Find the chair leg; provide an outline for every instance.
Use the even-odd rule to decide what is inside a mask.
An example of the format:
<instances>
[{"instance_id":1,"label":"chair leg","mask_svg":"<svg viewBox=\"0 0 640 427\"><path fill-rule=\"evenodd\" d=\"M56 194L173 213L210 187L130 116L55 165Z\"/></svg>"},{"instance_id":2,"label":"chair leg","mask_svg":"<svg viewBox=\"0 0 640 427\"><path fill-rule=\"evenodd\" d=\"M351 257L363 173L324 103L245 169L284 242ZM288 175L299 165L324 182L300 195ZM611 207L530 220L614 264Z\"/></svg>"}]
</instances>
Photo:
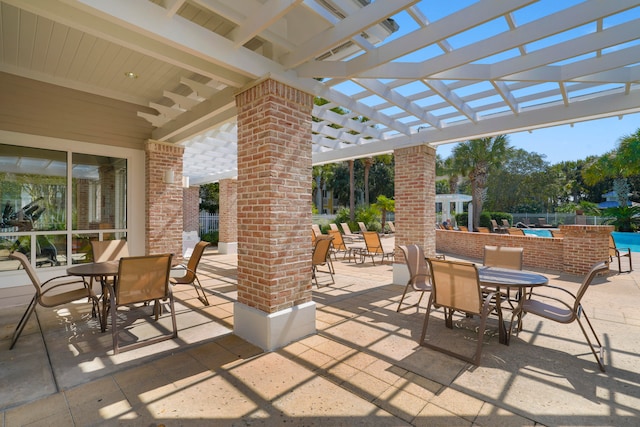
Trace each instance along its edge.
<instances>
[{"instance_id":1,"label":"chair leg","mask_svg":"<svg viewBox=\"0 0 640 427\"><path fill-rule=\"evenodd\" d=\"M590 328L594 338L598 345L599 352L597 352L588 335L586 330L581 322L579 316L577 319L579 325L588 344L589 345L594 356L595 357L601 371L605 373L604 358L604 348L601 343L592 325L585 312L582 309L581 312Z\"/></svg>"},{"instance_id":2,"label":"chair leg","mask_svg":"<svg viewBox=\"0 0 640 427\"><path fill-rule=\"evenodd\" d=\"M36 300L37 296L35 294L20 320L16 326L11 342L10 349L13 349L24 328L35 308L37 304Z\"/></svg>"},{"instance_id":3,"label":"chair leg","mask_svg":"<svg viewBox=\"0 0 640 427\"><path fill-rule=\"evenodd\" d=\"M192 283L200 301L206 306L209 306L210 304L206 295L204 289L199 280L196 275ZM197 281L197 286L196 284Z\"/></svg>"},{"instance_id":4,"label":"chair leg","mask_svg":"<svg viewBox=\"0 0 640 427\"><path fill-rule=\"evenodd\" d=\"M423 345L425 339L428 326L428 323L432 306L433 300L433 294L431 294L429 298L429 299L425 316L425 320L424 321L419 344Z\"/></svg>"}]
</instances>

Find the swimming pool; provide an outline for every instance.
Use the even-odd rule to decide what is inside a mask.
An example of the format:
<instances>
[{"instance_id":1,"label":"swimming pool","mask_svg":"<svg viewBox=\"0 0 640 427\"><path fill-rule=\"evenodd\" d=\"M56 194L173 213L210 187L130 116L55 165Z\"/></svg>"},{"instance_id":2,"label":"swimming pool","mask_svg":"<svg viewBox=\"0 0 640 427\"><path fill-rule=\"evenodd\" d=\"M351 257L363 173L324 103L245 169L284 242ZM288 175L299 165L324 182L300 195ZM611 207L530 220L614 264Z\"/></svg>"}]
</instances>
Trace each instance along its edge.
<instances>
[{"instance_id":1,"label":"swimming pool","mask_svg":"<svg viewBox=\"0 0 640 427\"><path fill-rule=\"evenodd\" d=\"M547 229L523 229L524 234L526 235L530 235L540 237L546 237L551 238L552 236L551 231Z\"/></svg>"},{"instance_id":2,"label":"swimming pool","mask_svg":"<svg viewBox=\"0 0 640 427\"><path fill-rule=\"evenodd\" d=\"M629 248L633 252L640 252L640 233L626 232L612 232L612 235L616 244L616 247L623 248Z\"/></svg>"}]
</instances>

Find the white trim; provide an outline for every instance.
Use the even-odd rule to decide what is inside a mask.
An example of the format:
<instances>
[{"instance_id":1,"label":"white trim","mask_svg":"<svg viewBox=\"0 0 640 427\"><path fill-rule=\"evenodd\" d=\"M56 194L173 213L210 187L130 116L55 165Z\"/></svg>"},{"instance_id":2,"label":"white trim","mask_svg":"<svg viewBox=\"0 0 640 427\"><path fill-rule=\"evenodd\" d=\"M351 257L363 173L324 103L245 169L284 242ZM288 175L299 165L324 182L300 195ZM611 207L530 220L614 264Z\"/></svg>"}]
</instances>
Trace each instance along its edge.
<instances>
[{"instance_id":1,"label":"white trim","mask_svg":"<svg viewBox=\"0 0 640 427\"><path fill-rule=\"evenodd\" d=\"M272 351L302 338L316 333L316 303L312 301L270 314L238 302L234 302L234 334L259 347L266 351Z\"/></svg>"}]
</instances>

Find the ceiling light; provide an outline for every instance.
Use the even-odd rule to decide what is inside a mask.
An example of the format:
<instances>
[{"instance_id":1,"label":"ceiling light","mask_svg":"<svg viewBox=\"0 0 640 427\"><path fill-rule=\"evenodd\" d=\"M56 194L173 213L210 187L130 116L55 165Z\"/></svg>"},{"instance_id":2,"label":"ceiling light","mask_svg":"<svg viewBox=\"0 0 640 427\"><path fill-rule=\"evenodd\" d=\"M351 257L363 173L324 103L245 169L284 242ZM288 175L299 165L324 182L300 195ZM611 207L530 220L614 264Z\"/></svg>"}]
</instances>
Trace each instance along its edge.
<instances>
[{"instance_id":1,"label":"ceiling light","mask_svg":"<svg viewBox=\"0 0 640 427\"><path fill-rule=\"evenodd\" d=\"M135 73L130 71L124 73L126 77L127 77L131 79L137 79L138 77L139 76Z\"/></svg>"}]
</instances>

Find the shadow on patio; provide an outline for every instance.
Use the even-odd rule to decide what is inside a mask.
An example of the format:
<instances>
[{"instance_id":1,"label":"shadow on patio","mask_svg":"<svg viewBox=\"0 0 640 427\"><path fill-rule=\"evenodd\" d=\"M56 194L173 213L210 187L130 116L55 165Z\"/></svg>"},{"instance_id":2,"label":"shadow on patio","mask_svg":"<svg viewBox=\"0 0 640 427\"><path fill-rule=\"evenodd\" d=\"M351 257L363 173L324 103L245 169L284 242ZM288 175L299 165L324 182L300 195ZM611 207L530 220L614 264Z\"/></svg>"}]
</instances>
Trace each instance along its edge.
<instances>
[{"instance_id":1,"label":"shadow on patio","mask_svg":"<svg viewBox=\"0 0 640 427\"><path fill-rule=\"evenodd\" d=\"M75 304L56 312L39 308L13 351L8 350L10 334L24 307L3 310L0 316L1 333L0 352L1 377L0 408L5 426L30 424L57 425L113 424L154 425L179 420L179 424L234 425L481 425L638 425L640 416L640 313L640 273L613 274L597 279L583 301L605 346L607 372L601 374L576 324L558 325L532 316L525 318L524 330L507 346L499 344L493 328L487 338L479 368L416 344L424 317L424 308L395 313L403 286L391 284L392 268L390 264L377 265L336 262L336 284L312 289L317 306L317 333L269 354L233 335L233 306L236 296L236 257L209 250L203 258L198 271L212 306L203 307L190 286L176 287L179 338L112 356L110 333L100 334L97 322L90 317L87 304ZM465 320L453 331L443 331L461 346L474 346L472 327ZM544 272L553 282L575 290L581 278ZM434 330L445 329L435 321Z\"/></svg>"}]
</instances>

